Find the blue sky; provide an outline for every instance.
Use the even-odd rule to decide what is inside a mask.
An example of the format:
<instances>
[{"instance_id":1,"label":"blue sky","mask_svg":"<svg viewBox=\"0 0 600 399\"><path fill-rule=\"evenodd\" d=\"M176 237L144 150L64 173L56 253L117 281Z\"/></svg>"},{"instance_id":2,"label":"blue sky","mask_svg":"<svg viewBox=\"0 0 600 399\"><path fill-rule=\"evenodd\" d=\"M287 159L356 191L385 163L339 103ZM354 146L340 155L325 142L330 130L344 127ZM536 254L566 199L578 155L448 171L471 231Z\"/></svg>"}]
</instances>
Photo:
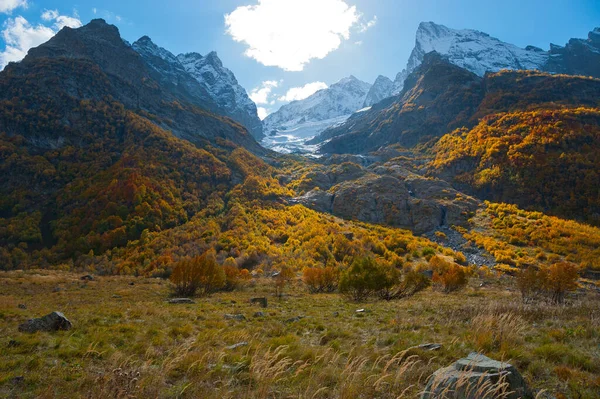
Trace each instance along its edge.
<instances>
[{"instance_id":1,"label":"blue sky","mask_svg":"<svg viewBox=\"0 0 600 399\"><path fill-rule=\"evenodd\" d=\"M262 105L266 108L278 108L289 89L315 82L331 84L351 74L370 83L380 74L393 78L405 65L413 46L416 29L421 21L432 21L454 28L468 28L480 30L506 41L523 47L530 44L547 49L550 43L563 44L571 37L587 37L587 33L600 24L600 0L504 0L500 1L462 0L263 0L259 9L238 9L243 6L257 6L260 0L143 0L0 0L0 23L3 32L0 38L0 48L13 59L19 57L19 49L5 46L26 47L47 37L64 25L76 26L78 20L85 23L94 18L101 17L118 26L123 37L131 42L146 34L159 45L175 53L194 51L204 54L215 49L226 66L230 68L247 91L263 88L269 103ZM280 43L272 38L283 31L287 42ZM297 90L286 98L298 98L307 91ZM244 55L250 46L254 49L253 56ZM230 15L230 25L226 24L225 15ZM43 14L47 9L58 13ZM321 86L312 84L313 89Z\"/></svg>"}]
</instances>

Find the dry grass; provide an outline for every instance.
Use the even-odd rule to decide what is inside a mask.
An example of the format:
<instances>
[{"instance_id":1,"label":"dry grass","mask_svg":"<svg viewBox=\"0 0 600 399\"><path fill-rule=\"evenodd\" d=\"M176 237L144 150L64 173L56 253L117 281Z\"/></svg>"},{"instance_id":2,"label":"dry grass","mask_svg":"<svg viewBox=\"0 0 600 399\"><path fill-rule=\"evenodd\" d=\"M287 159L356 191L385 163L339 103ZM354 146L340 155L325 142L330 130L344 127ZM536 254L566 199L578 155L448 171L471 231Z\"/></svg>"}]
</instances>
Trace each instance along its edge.
<instances>
[{"instance_id":1,"label":"dry grass","mask_svg":"<svg viewBox=\"0 0 600 399\"><path fill-rule=\"evenodd\" d=\"M478 349L492 358L509 361L520 370L533 389L574 398L594 398L600 387L599 372L600 307L597 293L572 299L568 306L558 307L541 304L524 305L503 279L479 288L476 279L465 291L450 295L428 290L406 300L360 304L368 311L356 314L358 306L335 294L311 295L297 282L281 300L272 297L271 281L262 280L240 292L220 293L198 301L192 305L170 305L165 302L169 292L168 282L156 279L136 279L132 277L100 277L88 283L79 280L79 275L47 271L0 273L0 397L37 398L73 397L104 398L411 398L419 396L433 372ZM28 335L17 332L18 324L31 317L42 315L60 309L75 324L72 331ZM430 341L444 344L440 351L428 352L413 347ZM269 308L261 309L249 303L250 297L269 296ZM224 314L244 314L247 321L225 320ZM249 344L232 349L227 348L241 341ZM265 312L265 317L252 317L259 309ZM304 316L300 320L285 322L297 316Z\"/></svg>"}]
</instances>

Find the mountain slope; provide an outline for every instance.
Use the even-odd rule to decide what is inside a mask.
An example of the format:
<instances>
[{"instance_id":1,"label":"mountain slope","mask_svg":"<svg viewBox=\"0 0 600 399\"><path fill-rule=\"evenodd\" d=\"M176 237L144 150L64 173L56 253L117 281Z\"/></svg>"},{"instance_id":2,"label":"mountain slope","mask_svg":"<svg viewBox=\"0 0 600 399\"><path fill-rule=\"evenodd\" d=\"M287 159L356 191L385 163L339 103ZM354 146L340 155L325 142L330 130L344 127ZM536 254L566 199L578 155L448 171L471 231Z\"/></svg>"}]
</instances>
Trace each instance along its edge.
<instances>
[{"instance_id":1,"label":"mountain slope","mask_svg":"<svg viewBox=\"0 0 600 399\"><path fill-rule=\"evenodd\" d=\"M432 165L433 173L453 182L457 186L482 198L497 202L510 202L528 209L533 209L564 217L579 219L600 226L600 189L597 183L600 177L600 108L585 108L581 107L497 114L483 119L473 130L462 129L445 136L434 147L436 157Z\"/></svg>"},{"instance_id":2,"label":"mountain slope","mask_svg":"<svg viewBox=\"0 0 600 399\"><path fill-rule=\"evenodd\" d=\"M321 147L320 151L324 153L362 153L372 151L382 146L398 143L403 146L411 147L440 137L456 128L474 126L480 118L495 113L559 107L584 106L597 106L600 92L600 80L564 75L551 75L539 72L525 71L501 72L480 77L451 63L437 53L428 53L421 65L406 80L407 84L400 96L385 100L366 112L353 116L341 126L327 130L314 140L310 144L331 140Z\"/></svg>"},{"instance_id":3,"label":"mountain slope","mask_svg":"<svg viewBox=\"0 0 600 399\"><path fill-rule=\"evenodd\" d=\"M304 100L294 101L281 107L278 111L268 116L263 122L265 133L269 135L277 131L296 129L307 123L324 121L349 115L361 108L372 85L361 81L351 75L350 77L343 79L327 88L319 91ZM319 133L319 131L313 131L312 135Z\"/></svg>"},{"instance_id":4,"label":"mountain slope","mask_svg":"<svg viewBox=\"0 0 600 399\"><path fill-rule=\"evenodd\" d=\"M244 125L257 140L263 138L263 132L262 123L257 114L257 108L255 104L249 97L245 89L240 85L232 72L228 69L224 67L216 52L212 52L204 57L197 53L179 54L177 58L185 70L201 84L205 87L210 96L225 112L225 114Z\"/></svg>"},{"instance_id":5,"label":"mountain slope","mask_svg":"<svg viewBox=\"0 0 600 399\"><path fill-rule=\"evenodd\" d=\"M49 251L44 256L45 262L53 262L90 251L99 254L139 238L144 230L157 231L180 225L220 201L236 182L243 181L245 173L236 160L242 156L266 168L264 164L241 147L260 153L266 153L241 125L199 107L199 98L182 85L176 90L167 82L156 79L157 75L132 48L122 41L116 28L97 20L79 29L65 28L46 44L32 50L22 62L10 64L0 75L0 242L3 247L25 242L31 250Z\"/></svg>"},{"instance_id":6,"label":"mountain slope","mask_svg":"<svg viewBox=\"0 0 600 399\"><path fill-rule=\"evenodd\" d=\"M382 146L398 143L404 146L410 147L434 137L439 136L457 127L463 126L483 98L482 78L466 70L449 63L436 53L430 53L423 64L406 79L407 85L400 97L384 100L369 110L354 115L340 126L327 130L309 143L313 144L330 140L319 149L324 153L360 153L374 150Z\"/></svg>"}]
</instances>

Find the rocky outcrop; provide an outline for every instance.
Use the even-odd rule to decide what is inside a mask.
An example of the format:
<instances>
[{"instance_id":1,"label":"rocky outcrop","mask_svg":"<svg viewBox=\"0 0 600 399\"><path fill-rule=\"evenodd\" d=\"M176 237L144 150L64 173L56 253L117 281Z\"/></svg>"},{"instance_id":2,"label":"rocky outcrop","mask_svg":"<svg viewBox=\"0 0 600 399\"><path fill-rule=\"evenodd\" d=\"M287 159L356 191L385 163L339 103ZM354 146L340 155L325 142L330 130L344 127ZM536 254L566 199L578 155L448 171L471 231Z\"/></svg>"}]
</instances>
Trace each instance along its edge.
<instances>
[{"instance_id":1,"label":"rocky outcrop","mask_svg":"<svg viewBox=\"0 0 600 399\"><path fill-rule=\"evenodd\" d=\"M445 181L421 177L401 167L388 164L384 166L377 166L369 170L361 169L355 173L358 178L349 176L343 181L329 187L325 185L317 186L324 181L317 179L302 182L306 187L310 187L310 182L318 187L295 199L292 202L302 204L314 210L325 212L347 219L354 219L371 223L383 224L411 230L419 235L442 226L465 225L472 213L477 209L479 202L470 197L462 195L456 191Z\"/></svg>"},{"instance_id":2,"label":"rocky outcrop","mask_svg":"<svg viewBox=\"0 0 600 399\"><path fill-rule=\"evenodd\" d=\"M31 319L24 323L19 326L19 331L29 333L34 333L39 331L50 332L62 330L70 330L72 327L72 323L60 312L55 311L47 315L40 318Z\"/></svg>"},{"instance_id":3,"label":"rocky outcrop","mask_svg":"<svg viewBox=\"0 0 600 399\"><path fill-rule=\"evenodd\" d=\"M477 353L471 353L465 358L459 360L448 367L436 371L429 380L421 399L450 398L478 399L487 398L526 399L534 397L520 373L510 364L494 360Z\"/></svg>"},{"instance_id":4,"label":"rocky outcrop","mask_svg":"<svg viewBox=\"0 0 600 399\"><path fill-rule=\"evenodd\" d=\"M600 28L596 28L588 34L588 39L571 39L565 46L551 45L549 59L543 70L551 72L587 76L600 77Z\"/></svg>"}]
</instances>

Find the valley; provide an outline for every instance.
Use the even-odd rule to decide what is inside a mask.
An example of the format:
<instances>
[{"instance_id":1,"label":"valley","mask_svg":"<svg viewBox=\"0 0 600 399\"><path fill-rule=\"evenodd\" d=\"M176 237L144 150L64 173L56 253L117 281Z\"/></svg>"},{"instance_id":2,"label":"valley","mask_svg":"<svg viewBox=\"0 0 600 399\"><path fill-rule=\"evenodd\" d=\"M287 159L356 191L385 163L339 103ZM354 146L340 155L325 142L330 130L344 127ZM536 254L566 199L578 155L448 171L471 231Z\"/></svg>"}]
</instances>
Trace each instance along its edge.
<instances>
[{"instance_id":1,"label":"valley","mask_svg":"<svg viewBox=\"0 0 600 399\"><path fill-rule=\"evenodd\" d=\"M392 80L380 74L373 85L350 75L302 99L290 101L261 121L257 105L214 51L173 53L144 36L129 44L116 26L100 18L79 27L64 26L50 39L0 71L0 396L10 398L88 397L93 398L481 398L528 399L597 398L600 391L600 75L600 30L594 28L586 39L571 39L566 46L520 48L475 30L456 30L430 22L420 23L408 65ZM478 353L509 366L475 381L468 366L456 370L466 387L444 377L443 368L474 360Z\"/></svg>"}]
</instances>

